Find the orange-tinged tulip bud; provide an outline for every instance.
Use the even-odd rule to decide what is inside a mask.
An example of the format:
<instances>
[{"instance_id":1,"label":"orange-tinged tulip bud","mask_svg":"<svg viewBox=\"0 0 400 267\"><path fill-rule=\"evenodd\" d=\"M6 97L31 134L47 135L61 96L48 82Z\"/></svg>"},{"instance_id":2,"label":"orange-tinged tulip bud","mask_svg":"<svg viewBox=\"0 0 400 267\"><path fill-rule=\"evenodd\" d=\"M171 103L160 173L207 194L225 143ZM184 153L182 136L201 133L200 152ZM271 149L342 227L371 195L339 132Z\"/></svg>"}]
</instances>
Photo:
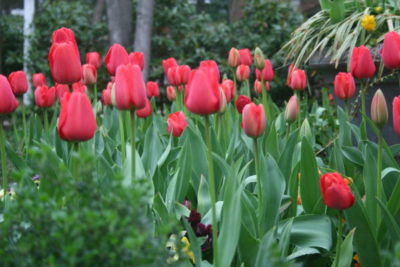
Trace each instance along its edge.
<instances>
[{"instance_id":1,"label":"orange-tinged tulip bud","mask_svg":"<svg viewBox=\"0 0 400 267\"><path fill-rule=\"evenodd\" d=\"M236 76L239 81L244 81L248 79L250 75L250 67L247 65L242 64L238 66L236 70Z\"/></svg>"},{"instance_id":2,"label":"orange-tinged tulip bud","mask_svg":"<svg viewBox=\"0 0 400 267\"><path fill-rule=\"evenodd\" d=\"M386 101L384 96L381 90L379 88L374 95L371 105L371 118L374 123L381 127L387 122L388 118L388 111Z\"/></svg>"},{"instance_id":3,"label":"orange-tinged tulip bud","mask_svg":"<svg viewBox=\"0 0 400 267\"><path fill-rule=\"evenodd\" d=\"M289 100L289 101L287 104L285 111L285 120L289 122L292 122L296 120L299 112L299 104L296 96L294 94Z\"/></svg>"},{"instance_id":4,"label":"orange-tinged tulip bud","mask_svg":"<svg viewBox=\"0 0 400 267\"><path fill-rule=\"evenodd\" d=\"M228 65L231 67L236 68L240 63L240 56L239 51L235 48L231 48L229 52L228 61Z\"/></svg>"},{"instance_id":5,"label":"orange-tinged tulip bud","mask_svg":"<svg viewBox=\"0 0 400 267\"><path fill-rule=\"evenodd\" d=\"M176 91L174 87L175 86L169 86L166 88L167 96L168 100L172 102L175 101L176 97Z\"/></svg>"},{"instance_id":6,"label":"orange-tinged tulip bud","mask_svg":"<svg viewBox=\"0 0 400 267\"><path fill-rule=\"evenodd\" d=\"M95 66L91 64L84 64L82 67L82 74L83 82L85 85L94 84L97 82L97 71Z\"/></svg>"}]
</instances>

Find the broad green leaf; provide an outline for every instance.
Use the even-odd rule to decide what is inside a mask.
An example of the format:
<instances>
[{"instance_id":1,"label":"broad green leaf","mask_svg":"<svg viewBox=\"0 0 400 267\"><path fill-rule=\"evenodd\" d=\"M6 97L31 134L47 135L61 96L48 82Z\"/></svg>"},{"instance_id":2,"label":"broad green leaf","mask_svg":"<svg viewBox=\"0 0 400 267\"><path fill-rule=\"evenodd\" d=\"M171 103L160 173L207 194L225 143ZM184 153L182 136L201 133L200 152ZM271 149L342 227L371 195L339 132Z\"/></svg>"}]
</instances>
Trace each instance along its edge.
<instances>
[{"instance_id":1,"label":"broad green leaf","mask_svg":"<svg viewBox=\"0 0 400 267\"><path fill-rule=\"evenodd\" d=\"M382 211L383 218L386 224L387 229L388 229L390 234L389 236L393 241L394 244L400 240L400 228L398 224L393 216L389 211L385 205L381 200L377 199L376 199Z\"/></svg>"},{"instance_id":2,"label":"broad green leaf","mask_svg":"<svg viewBox=\"0 0 400 267\"><path fill-rule=\"evenodd\" d=\"M247 229L247 225L242 222L238 247L238 253L241 261L245 263L245 266L255 266L255 263L257 255L259 245L259 241L252 236Z\"/></svg>"},{"instance_id":3,"label":"broad green leaf","mask_svg":"<svg viewBox=\"0 0 400 267\"><path fill-rule=\"evenodd\" d=\"M375 164L376 160L370 147L367 144L365 154L366 152L366 157L363 172L363 177L365 189L366 198L365 205L371 224L372 229L376 229L380 220L377 220L377 203L375 198L377 193L377 169Z\"/></svg>"},{"instance_id":4,"label":"broad green leaf","mask_svg":"<svg viewBox=\"0 0 400 267\"><path fill-rule=\"evenodd\" d=\"M344 240L340 247L340 258L335 257L335 259L332 265L333 266L343 267L347 267L351 266L353 255L353 238L355 230L356 229L352 229L348 234ZM340 261L337 263L335 262Z\"/></svg>"},{"instance_id":5,"label":"broad green leaf","mask_svg":"<svg viewBox=\"0 0 400 267\"><path fill-rule=\"evenodd\" d=\"M358 148L354 147L342 146L341 150L344 156L345 157L350 161L357 165L362 166L364 165L364 160L361 152Z\"/></svg>"},{"instance_id":6,"label":"broad green leaf","mask_svg":"<svg viewBox=\"0 0 400 267\"><path fill-rule=\"evenodd\" d=\"M173 138L172 134L169 139L169 140L168 144L163 153L160 157L157 162L157 165L160 169L165 162L168 157L169 153L170 153L173 139Z\"/></svg>"},{"instance_id":7,"label":"broad green leaf","mask_svg":"<svg viewBox=\"0 0 400 267\"><path fill-rule=\"evenodd\" d=\"M155 125L151 125L149 129L147 131L144 140L143 153L142 157L143 165L147 173L150 173L150 177L152 177L157 166L158 160L162 154L164 149L163 150L162 144L159 138L158 134L158 130Z\"/></svg>"},{"instance_id":8,"label":"broad green leaf","mask_svg":"<svg viewBox=\"0 0 400 267\"><path fill-rule=\"evenodd\" d=\"M286 257L289 250L290 242L290 236L291 230L293 223L293 218L290 218L284 226L283 226L279 241L279 248L281 252L281 257Z\"/></svg>"},{"instance_id":9,"label":"broad green leaf","mask_svg":"<svg viewBox=\"0 0 400 267\"><path fill-rule=\"evenodd\" d=\"M205 180L204 176L201 176L200 179L200 183L197 195L197 209L200 214L205 214L211 207L211 202L208 184L206 178Z\"/></svg>"},{"instance_id":10,"label":"broad green leaf","mask_svg":"<svg viewBox=\"0 0 400 267\"><path fill-rule=\"evenodd\" d=\"M201 257L202 259L201 248L201 244L195 234L190 224L185 220L183 220L183 222L184 224L189 237L190 245L190 249L193 251L195 260L195 266L202 266L201 262L200 264Z\"/></svg>"},{"instance_id":11,"label":"broad green leaf","mask_svg":"<svg viewBox=\"0 0 400 267\"><path fill-rule=\"evenodd\" d=\"M275 240L273 230L271 230L266 233L262 239L257 255L255 266L257 267L272 266L273 266L273 262L272 264L270 260L271 254L270 250L272 245L277 241Z\"/></svg>"},{"instance_id":12,"label":"broad green leaf","mask_svg":"<svg viewBox=\"0 0 400 267\"><path fill-rule=\"evenodd\" d=\"M161 223L166 222L168 221L169 215L167 208L162 197L160 193L157 193L154 198L153 204L153 208L156 213L160 219Z\"/></svg>"}]
</instances>

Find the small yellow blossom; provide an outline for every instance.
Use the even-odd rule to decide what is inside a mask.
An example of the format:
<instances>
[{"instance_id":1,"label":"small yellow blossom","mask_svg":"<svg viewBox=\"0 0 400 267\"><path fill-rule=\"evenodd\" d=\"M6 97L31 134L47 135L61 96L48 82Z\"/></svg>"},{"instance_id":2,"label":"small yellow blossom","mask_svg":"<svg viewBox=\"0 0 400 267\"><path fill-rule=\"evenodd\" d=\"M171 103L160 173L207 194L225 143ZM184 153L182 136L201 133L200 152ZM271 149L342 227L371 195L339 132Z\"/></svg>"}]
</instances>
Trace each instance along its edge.
<instances>
[{"instance_id":1,"label":"small yellow blossom","mask_svg":"<svg viewBox=\"0 0 400 267\"><path fill-rule=\"evenodd\" d=\"M182 236L181 242L184 244L184 248L183 246L182 250L190 259L194 264L195 260L195 259L193 251L190 250L190 243L186 236L185 236L183 238Z\"/></svg>"},{"instance_id":2,"label":"small yellow blossom","mask_svg":"<svg viewBox=\"0 0 400 267\"><path fill-rule=\"evenodd\" d=\"M15 199L16 195L15 190L14 190L11 188L8 192L9 197L11 200ZM0 191L0 200L3 200L4 198L4 191L2 188Z\"/></svg>"},{"instance_id":3,"label":"small yellow blossom","mask_svg":"<svg viewBox=\"0 0 400 267\"><path fill-rule=\"evenodd\" d=\"M376 25L375 16L373 15L367 15L367 14L362 17L361 24L364 29L368 31L374 31L376 29Z\"/></svg>"}]
</instances>

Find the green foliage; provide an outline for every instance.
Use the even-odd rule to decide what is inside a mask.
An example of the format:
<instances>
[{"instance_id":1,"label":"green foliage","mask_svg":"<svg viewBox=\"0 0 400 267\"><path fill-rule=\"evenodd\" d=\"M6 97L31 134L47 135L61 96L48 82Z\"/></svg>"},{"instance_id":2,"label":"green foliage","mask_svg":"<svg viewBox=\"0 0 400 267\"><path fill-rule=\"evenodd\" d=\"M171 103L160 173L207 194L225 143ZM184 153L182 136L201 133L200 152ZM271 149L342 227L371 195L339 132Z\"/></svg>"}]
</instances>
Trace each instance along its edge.
<instances>
[{"instance_id":1,"label":"green foliage","mask_svg":"<svg viewBox=\"0 0 400 267\"><path fill-rule=\"evenodd\" d=\"M8 75L10 72L22 69L23 59L22 55L23 49L23 35L21 34L23 31L23 17L19 16L7 15L1 15L0 18L0 65L2 73Z\"/></svg>"}]
</instances>

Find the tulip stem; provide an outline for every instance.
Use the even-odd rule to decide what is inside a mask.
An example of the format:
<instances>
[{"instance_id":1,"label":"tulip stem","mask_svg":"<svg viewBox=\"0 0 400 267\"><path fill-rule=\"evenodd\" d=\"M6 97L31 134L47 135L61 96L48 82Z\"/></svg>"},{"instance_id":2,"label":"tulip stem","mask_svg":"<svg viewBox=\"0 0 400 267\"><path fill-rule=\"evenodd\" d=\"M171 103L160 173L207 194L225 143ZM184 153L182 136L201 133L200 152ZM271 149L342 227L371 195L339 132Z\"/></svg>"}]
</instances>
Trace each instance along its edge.
<instances>
[{"instance_id":1,"label":"tulip stem","mask_svg":"<svg viewBox=\"0 0 400 267\"><path fill-rule=\"evenodd\" d=\"M23 136L25 144L25 149L24 147L25 152L27 152L29 143L28 133L27 130L26 117L25 104L23 102L23 97L22 97L20 102L21 102L22 119L23 123L23 131L24 135Z\"/></svg>"},{"instance_id":2,"label":"tulip stem","mask_svg":"<svg viewBox=\"0 0 400 267\"><path fill-rule=\"evenodd\" d=\"M0 148L1 158L2 178L3 185L4 199L4 207L6 206L7 192L8 185L7 184L7 172L5 144L5 136L3 126L3 120L0 120L1 125L0 126Z\"/></svg>"},{"instance_id":3,"label":"tulip stem","mask_svg":"<svg viewBox=\"0 0 400 267\"><path fill-rule=\"evenodd\" d=\"M45 108L44 111L44 118L45 134L47 135L49 127L48 114L47 108Z\"/></svg>"},{"instance_id":4,"label":"tulip stem","mask_svg":"<svg viewBox=\"0 0 400 267\"><path fill-rule=\"evenodd\" d=\"M265 82L262 74L261 76L262 92L261 91L262 97L262 102L264 106L264 110L267 123L270 119L270 115L268 102L267 95L267 91L265 86Z\"/></svg>"},{"instance_id":5,"label":"tulip stem","mask_svg":"<svg viewBox=\"0 0 400 267\"><path fill-rule=\"evenodd\" d=\"M212 234L214 265L215 267L219 267L218 256L218 228L216 212L216 187L215 183L214 170L212 154L211 130L210 121L208 115L205 118L206 133L207 153L208 161L209 179L210 193L212 212Z\"/></svg>"},{"instance_id":6,"label":"tulip stem","mask_svg":"<svg viewBox=\"0 0 400 267\"><path fill-rule=\"evenodd\" d=\"M136 146L135 142L136 138L135 133L136 135L136 121L135 110L133 109L130 110L131 124L131 163L132 179L135 179L136 177L136 158L135 160L136 154Z\"/></svg>"},{"instance_id":7,"label":"tulip stem","mask_svg":"<svg viewBox=\"0 0 400 267\"><path fill-rule=\"evenodd\" d=\"M118 112L119 124L120 137L121 149L121 159L125 162L126 152L125 135L123 119L123 112L125 111L120 111Z\"/></svg>"},{"instance_id":8,"label":"tulip stem","mask_svg":"<svg viewBox=\"0 0 400 267\"><path fill-rule=\"evenodd\" d=\"M19 146L20 142L20 137L18 132L17 125L16 121L17 121L16 115L15 111L12 115L12 122L14 134L16 141Z\"/></svg>"},{"instance_id":9,"label":"tulip stem","mask_svg":"<svg viewBox=\"0 0 400 267\"><path fill-rule=\"evenodd\" d=\"M286 136L286 141L288 141L290 133L291 123L289 122L287 127Z\"/></svg>"},{"instance_id":10,"label":"tulip stem","mask_svg":"<svg viewBox=\"0 0 400 267\"><path fill-rule=\"evenodd\" d=\"M382 177L382 158L383 142L383 138L382 131L380 128L378 136L378 144L377 163L377 184L376 197L378 200L382 200L383 196L383 192ZM378 226L380 222L380 213L378 207L377 209L376 216L377 219L376 222ZM378 205L378 203L375 204Z\"/></svg>"},{"instance_id":11,"label":"tulip stem","mask_svg":"<svg viewBox=\"0 0 400 267\"><path fill-rule=\"evenodd\" d=\"M259 230L259 235L262 236L263 234L261 225L262 225L263 218L262 213L263 200L262 193L262 189L260 173L260 158L258 144L258 139L254 137L253 142L253 149L255 165L256 175L257 186L258 204L258 216L259 222L258 220Z\"/></svg>"},{"instance_id":12,"label":"tulip stem","mask_svg":"<svg viewBox=\"0 0 400 267\"><path fill-rule=\"evenodd\" d=\"M336 249L336 253L335 266L333 267L337 267L339 266L340 256L341 249L342 237L343 226L342 219L342 215L341 211L339 211L338 222L337 243Z\"/></svg>"},{"instance_id":13,"label":"tulip stem","mask_svg":"<svg viewBox=\"0 0 400 267\"><path fill-rule=\"evenodd\" d=\"M295 90L295 95L299 104L299 109L297 121L298 121L297 124L298 124L298 128L300 128L301 124L301 116L302 118L301 105L302 107L300 91Z\"/></svg>"},{"instance_id":14,"label":"tulip stem","mask_svg":"<svg viewBox=\"0 0 400 267\"><path fill-rule=\"evenodd\" d=\"M97 95L97 83L95 83L94 86L94 95L93 102L93 106L96 110ZM95 113L96 115L96 112Z\"/></svg>"},{"instance_id":15,"label":"tulip stem","mask_svg":"<svg viewBox=\"0 0 400 267\"><path fill-rule=\"evenodd\" d=\"M236 77L235 68L232 68L233 79L234 83L234 99L233 103L236 103L237 97L237 96L239 92L237 92L237 81Z\"/></svg>"},{"instance_id":16,"label":"tulip stem","mask_svg":"<svg viewBox=\"0 0 400 267\"><path fill-rule=\"evenodd\" d=\"M362 84L361 94L361 98L362 114L362 118L360 130L361 130L361 137L364 142L365 140L366 142L367 138L366 124L364 116L366 116L366 109L365 96L368 86L368 80L363 86Z\"/></svg>"},{"instance_id":17,"label":"tulip stem","mask_svg":"<svg viewBox=\"0 0 400 267\"><path fill-rule=\"evenodd\" d=\"M347 117L347 121L351 120L350 119L349 108L349 104L348 99L346 99L344 100L345 104L345 112Z\"/></svg>"}]
</instances>

